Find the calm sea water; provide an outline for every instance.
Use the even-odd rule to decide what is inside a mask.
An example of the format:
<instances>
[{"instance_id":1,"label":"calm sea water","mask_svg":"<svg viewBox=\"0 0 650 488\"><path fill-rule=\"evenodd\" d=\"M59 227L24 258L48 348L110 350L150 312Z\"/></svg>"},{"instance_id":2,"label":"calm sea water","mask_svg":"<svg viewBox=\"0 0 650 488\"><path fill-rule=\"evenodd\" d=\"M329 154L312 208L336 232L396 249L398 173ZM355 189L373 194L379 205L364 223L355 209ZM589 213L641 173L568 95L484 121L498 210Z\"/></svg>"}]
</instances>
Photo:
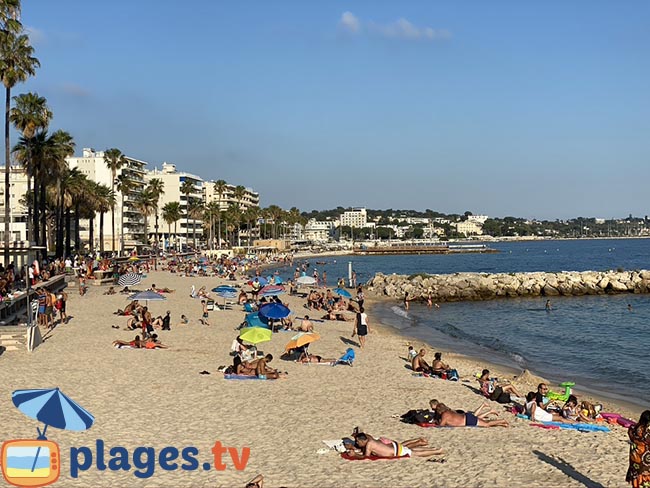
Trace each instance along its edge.
<instances>
[{"instance_id":1,"label":"calm sea water","mask_svg":"<svg viewBox=\"0 0 650 488\"><path fill-rule=\"evenodd\" d=\"M438 311L413 303L406 315L399 302L376 305L371 312L384 324L437 346L480 357L509 366L525 368L556 381L569 380L583 388L643 405L650 403L650 368L646 365L650 347L650 295L626 295L552 298L552 311L545 311L545 298L519 299L504 299L480 302L445 303ZM623 269L650 269L650 240L642 239L623 240L587 240L497 243L489 246L502 251L496 254L423 255L415 256L366 256L310 259L309 275L315 267L321 273L327 270L328 284L333 285L339 277L347 277L348 262L352 262L359 283L364 283L378 272L389 274L476 272L573 271ZM315 264L324 261L328 264Z\"/></svg>"}]
</instances>

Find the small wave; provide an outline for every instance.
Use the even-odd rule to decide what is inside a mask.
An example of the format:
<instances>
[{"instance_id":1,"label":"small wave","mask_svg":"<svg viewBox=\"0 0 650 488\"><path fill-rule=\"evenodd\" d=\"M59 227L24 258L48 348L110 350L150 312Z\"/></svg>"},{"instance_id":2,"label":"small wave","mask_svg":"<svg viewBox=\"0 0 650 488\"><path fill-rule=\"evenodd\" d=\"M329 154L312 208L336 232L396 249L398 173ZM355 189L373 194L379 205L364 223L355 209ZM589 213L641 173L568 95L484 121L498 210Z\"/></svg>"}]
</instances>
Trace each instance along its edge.
<instances>
[{"instance_id":1,"label":"small wave","mask_svg":"<svg viewBox=\"0 0 650 488\"><path fill-rule=\"evenodd\" d=\"M391 309L395 314L405 318L407 318L409 317L408 312L407 312L399 307L397 306L392 306Z\"/></svg>"}]
</instances>

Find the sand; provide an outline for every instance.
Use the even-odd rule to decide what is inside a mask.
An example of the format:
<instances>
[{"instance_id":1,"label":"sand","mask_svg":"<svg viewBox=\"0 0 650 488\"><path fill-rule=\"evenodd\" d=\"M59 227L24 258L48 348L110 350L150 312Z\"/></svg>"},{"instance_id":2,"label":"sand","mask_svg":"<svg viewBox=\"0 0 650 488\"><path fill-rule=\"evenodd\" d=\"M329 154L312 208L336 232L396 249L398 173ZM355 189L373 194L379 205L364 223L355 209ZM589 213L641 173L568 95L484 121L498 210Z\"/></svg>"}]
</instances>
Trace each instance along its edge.
<instances>
[{"instance_id":1,"label":"sand","mask_svg":"<svg viewBox=\"0 0 650 488\"><path fill-rule=\"evenodd\" d=\"M111 314L128 303L124 295L102 296L105 287L92 287L83 298L70 288L69 324L57 327L34 353L7 352L0 357L0 423L2 440L35 437L38 423L21 413L11 402L11 392L16 389L58 387L95 416L95 425L85 433L48 429L48 438L60 444L62 464L59 486L242 486L257 473L265 474L265 487L301 487L624 486L628 455L626 430L615 426L609 434L543 430L513 416L497 403L492 404L513 425L509 428L425 429L400 422L396 417L412 408L427 408L428 400L435 397L453 407L474 410L482 401L474 375L486 365L452 352L443 358L460 372L463 381L457 383L413 376L404 365L408 340L371 321L366 350L358 351L354 367L302 365L279 359L292 333L280 332L259 348L276 356L271 365L289 373L284 381L226 381L216 368L231 363L230 346L244 315L240 307L210 313L210 327L200 325L201 301L189 298L190 285L213 287L225 282L214 278L189 278L153 271L138 288L144 289L152 283L176 289L165 302L149 303L154 316L172 310L172 331L158 333L170 350L116 350L110 345L114 339L130 340L135 333L111 328L113 324L124 327L127 319ZM226 470L164 470L156 464L152 477L140 479L134 475L136 468L118 471L91 469L79 472L76 481L70 477L71 447L89 446L94 454L96 439L104 440L107 461L111 447L124 446L131 453L139 446L153 447L158 454L166 446L199 448L198 461L214 463L210 450L216 440L239 449L250 447L250 457L244 471L237 471L226 455ZM444 464L417 459L390 461L345 461L334 452L318 453L325 445L320 441L347 436L356 425L372 434L400 440L423 436L432 446L445 448ZM340 357L350 345L352 322L315 323L322 339L311 346L311 352L327 357ZM304 299L291 297L288 304L300 316L309 312L303 308ZM533 388L538 379L531 375L525 384L514 383L526 391ZM181 312L190 317L190 325L177 326ZM491 370L502 379L509 372L495 366ZM609 404L606 409L622 408ZM206 369L211 375L198 374Z\"/></svg>"}]
</instances>

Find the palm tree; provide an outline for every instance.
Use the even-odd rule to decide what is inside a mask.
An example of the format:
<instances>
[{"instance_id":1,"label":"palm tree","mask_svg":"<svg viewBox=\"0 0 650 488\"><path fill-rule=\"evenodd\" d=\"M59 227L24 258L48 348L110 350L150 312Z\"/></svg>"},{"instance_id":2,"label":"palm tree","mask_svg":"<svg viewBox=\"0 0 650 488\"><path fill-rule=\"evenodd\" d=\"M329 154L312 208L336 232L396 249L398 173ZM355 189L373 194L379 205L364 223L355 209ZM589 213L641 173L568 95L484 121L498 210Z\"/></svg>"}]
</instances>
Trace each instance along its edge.
<instances>
[{"instance_id":1,"label":"palm tree","mask_svg":"<svg viewBox=\"0 0 650 488\"><path fill-rule=\"evenodd\" d=\"M34 136L46 130L52 117L52 112L47 105L47 100L36 93L24 93L13 98L15 105L9 115L9 119L16 129L21 132L25 141L25 153L22 165L27 175L27 193L32 195L32 205L27 205L27 232L29 241L37 244L39 240L38 217L38 193L31 191L32 176L34 180L34 188L38 188L38 181L37 166L32 164L31 155Z\"/></svg>"},{"instance_id":2,"label":"palm tree","mask_svg":"<svg viewBox=\"0 0 650 488\"><path fill-rule=\"evenodd\" d=\"M117 171L127 164L129 163L126 158L119 149L115 148L105 150L104 155L104 161L107 167L111 172L112 177L111 180L111 189L115 194L115 187ZM112 251L115 251L115 217L114 206L111 210L112 242Z\"/></svg>"},{"instance_id":3,"label":"palm tree","mask_svg":"<svg viewBox=\"0 0 650 488\"><path fill-rule=\"evenodd\" d=\"M10 112L10 120L16 129L21 132L26 141L25 161L23 163L27 176L27 192L31 195L31 178L34 177L34 188L38 188L36 169L36 165L32 165L31 142L35 135L46 130L52 117L52 113L47 104L47 99L31 92L14 97L15 106ZM39 239L38 212L38 202L37 193L33 193L32 205L27 205L28 213L28 241L38 243ZM29 172L33 169L33 174Z\"/></svg>"},{"instance_id":4,"label":"palm tree","mask_svg":"<svg viewBox=\"0 0 650 488\"><path fill-rule=\"evenodd\" d=\"M246 221L248 240L248 246L252 246L252 228L251 223L256 221L259 216L259 207L250 207L244 211L243 216L245 223Z\"/></svg>"},{"instance_id":5,"label":"palm tree","mask_svg":"<svg viewBox=\"0 0 650 488\"><path fill-rule=\"evenodd\" d=\"M7 32L17 34L22 30L22 25L18 19L20 18L21 4L20 0L0 0L0 35L7 33Z\"/></svg>"},{"instance_id":6,"label":"palm tree","mask_svg":"<svg viewBox=\"0 0 650 488\"><path fill-rule=\"evenodd\" d=\"M201 201L193 201L190 206L188 212L192 219L193 237L193 246L196 250L197 247L196 240L196 219L201 219L205 211L205 207Z\"/></svg>"},{"instance_id":7,"label":"palm tree","mask_svg":"<svg viewBox=\"0 0 650 488\"><path fill-rule=\"evenodd\" d=\"M271 237L273 238L277 238L278 224L281 218L284 211L278 206L275 205L271 205L266 209L268 218L272 220Z\"/></svg>"},{"instance_id":8,"label":"palm tree","mask_svg":"<svg viewBox=\"0 0 650 488\"><path fill-rule=\"evenodd\" d=\"M237 203L233 203L229 205L229 206L226 212L229 221L234 232L236 229L237 233L237 239L238 245L240 245L239 236L239 227L241 220L242 213L240 207Z\"/></svg>"},{"instance_id":9,"label":"palm tree","mask_svg":"<svg viewBox=\"0 0 650 488\"><path fill-rule=\"evenodd\" d=\"M220 204L212 200L206 207L205 221L209 222L209 229L210 249L214 249L214 219L215 215L220 220Z\"/></svg>"},{"instance_id":10,"label":"palm tree","mask_svg":"<svg viewBox=\"0 0 650 488\"><path fill-rule=\"evenodd\" d=\"M227 188L227 184L225 180L217 180L214 185L214 189L218 196L218 202L219 212L217 213L218 219L218 243L219 241L218 247L221 248L221 201L224 194Z\"/></svg>"},{"instance_id":11,"label":"palm tree","mask_svg":"<svg viewBox=\"0 0 650 488\"><path fill-rule=\"evenodd\" d=\"M134 202L136 208L144 217L144 226L145 244L149 244L148 229L148 218L152 213L155 206L154 200L155 198L153 193L149 187L147 187L137 196Z\"/></svg>"},{"instance_id":12,"label":"palm tree","mask_svg":"<svg viewBox=\"0 0 650 488\"><path fill-rule=\"evenodd\" d=\"M115 196L112 190L107 185L97 184L95 190L97 209L100 215L99 230L100 252L104 254L104 214L113 208L115 204Z\"/></svg>"},{"instance_id":13,"label":"palm tree","mask_svg":"<svg viewBox=\"0 0 650 488\"><path fill-rule=\"evenodd\" d=\"M189 227L190 209L191 203L190 194L194 193L195 189L193 182L187 179L186 179L180 187L180 191L186 198L185 214L186 218L186 245L187 243L187 237L189 234Z\"/></svg>"},{"instance_id":14,"label":"palm tree","mask_svg":"<svg viewBox=\"0 0 650 488\"><path fill-rule=\"evenodd\" d=\"M150 190L153 200L153 210L155 214L155 237L156 247L158 247L159 240L158 227L159 229L158 220L158 207L160 198L164 193L164 184L162 180L158 178L154 178L150 180L147 188Z\"/></svg>"},{"instance_id":15,"label":"palm tree","mask_svg":"<svg viewBox=\"0 0 650 488\"><path fill-rule=\"evenodd\" d=\"M176 236L177 228L177 222L182 216L180 204L179 202L168 202L163 206L162 211L162 216L164 221L168 224L169 238L171 240L171 224L174 223L175 230L174 231Z\"/></svg>"},{"instance_id":16,"label":"palm tree","mask_svg":"<svg viewBox=\"0 0 650 488\"><path fill-rule=\"evenodd\" d=\"M29 44L29 37L23 34L19 35L7 29L0 34L0 78L6 90L5 113L5 193L4 258L5 264L9 263L10 223L10 169L11 165L10 158L10 122L9 118L10 114L11 90L15 85L26 80L35 74L36 68L40 66L40 62L33 56L34 50ZM5 27L13 27L5 23Z\"/></svg>"},{"instance_id":17,"label":"palm tree","mask_svg":"<svg viewBox=\"0 0 650 488\"><path fill-rule=\"evenodd\" d=\"M120 217L121 221L120 226L120 252L124 252L124 241L125 243L124 234L124 202L125 198L136 186L135 182L129 178L126 173L122 173L116 177L116 188L119 193L120 191L121 199L121 208Z\"/></svg>"}]
</instances>

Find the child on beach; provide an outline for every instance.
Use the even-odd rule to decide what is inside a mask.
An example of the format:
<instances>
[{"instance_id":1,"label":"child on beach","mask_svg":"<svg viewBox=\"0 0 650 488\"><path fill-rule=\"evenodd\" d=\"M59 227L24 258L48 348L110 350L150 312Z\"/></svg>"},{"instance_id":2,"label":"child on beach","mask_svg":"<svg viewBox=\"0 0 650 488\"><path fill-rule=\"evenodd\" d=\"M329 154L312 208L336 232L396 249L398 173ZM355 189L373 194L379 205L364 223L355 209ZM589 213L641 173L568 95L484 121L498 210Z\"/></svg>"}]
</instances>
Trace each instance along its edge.
<instances>
[{"instance_id":1,"label":"child on beach","mask_svg":"<svg viewBox=\"0 0 650 488\"><path fill-rule=\"evenodd\" d=\"M408 348L408 359L411 363L416 356L417 356L417 352L414 350L413 346L409 345Z\"/></svg>"}]
</instances>

